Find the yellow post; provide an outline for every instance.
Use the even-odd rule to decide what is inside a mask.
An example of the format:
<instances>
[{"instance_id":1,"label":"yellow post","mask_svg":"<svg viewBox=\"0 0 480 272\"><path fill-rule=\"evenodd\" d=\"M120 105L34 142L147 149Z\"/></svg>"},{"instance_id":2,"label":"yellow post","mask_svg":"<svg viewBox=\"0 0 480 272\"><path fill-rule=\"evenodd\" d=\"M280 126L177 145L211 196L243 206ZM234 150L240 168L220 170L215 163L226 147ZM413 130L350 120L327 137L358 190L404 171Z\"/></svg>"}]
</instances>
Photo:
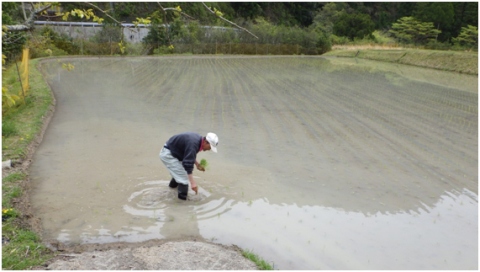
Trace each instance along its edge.
<instances>
[{"instance_id":1,"label":"yellow post","mask_svg":"<svg viewBox=\"0 0 480 272\"><path fill-rule=\"evenodd\" d=\"M28 91L29 89L29 50L30 49L27 48L23 49L21 68L22 66L22 82L24 91ZM25 92L24 95L25 97Z\"/></svg>"}]
</instances>

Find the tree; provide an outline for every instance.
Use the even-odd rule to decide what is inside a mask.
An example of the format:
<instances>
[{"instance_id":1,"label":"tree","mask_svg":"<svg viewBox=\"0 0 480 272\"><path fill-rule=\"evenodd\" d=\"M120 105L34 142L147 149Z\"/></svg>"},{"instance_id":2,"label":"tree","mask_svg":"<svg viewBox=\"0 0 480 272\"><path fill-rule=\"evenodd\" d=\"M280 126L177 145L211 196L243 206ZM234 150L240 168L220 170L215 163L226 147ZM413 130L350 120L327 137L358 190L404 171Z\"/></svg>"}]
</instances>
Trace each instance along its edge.
<instances>
[{"instance_id":1,"label":"tree","mask_svg":"<svg viewBox=\"0 0 480 272\"><path fill-rule=\"evenodd\" d=\"M237 16L240 17L247 19L253 19L261 15L262 11L263 11L259 3L255 2L232 2L231 4L235 11Z\"/></svg>"},{"instance_id":2,"label":"tree","mask_svg":"<svg viewBox=\"0 0 480 272\"><path fill-rule=\"evenodd\" d=\"M333 33L333 27L335 23L343 12L345 12L345 7L346 3L332 2L325 4L321 10L317 12L313 20L313 27L317 32L321 32L330 35Z\"/></svg>"},{"instance_id":3,"label":"tree","mask_svg":"<svg viewBox=\"0 0 480 272\"><path fill-rule=\"evenodd\" d=\"M454 7L452 2L420 2L416 4L416 8L413 14L414 17L423 22L432 22L437 29L442 31L442 33L451 26L454 22ZM442 41L447 41L450 37L450 32L445 32L443 36L439 39Z\"/></svg>"},{"instance_id":4,"label":"tree","mask_svg":"<svg viewBox=\"0 0 480 272\"><path fill-rule=\"evenodd\" d=\"M455 17L455 21L452 27L451 33L454 38L459 35L462 27L465 27L469 25L476 26L478 25L478 2L454 2Z\"/></svg>"},{"instance_id":5,"label":"tree","mask_svg":"<svg viewBox=\"0 0 480 272\"><path fill-rule=\"evenodd\" d=\"M431 40L434 40L441 31L436 29L435 28L432 22L421 22L413 17L401 17L397 22L393 24L391 29L389 33L401 42L408 43L420 44L424 44Z\"/></svg>"},{"instance_id":6,"label":"tree","mask_svg":"<svg viewBox=\"0 0 480 272\"><path fill-rule=\"evenodd\" d=\"M351 40L354 40L356 38L363 38L367 37L371 38L375 26L373 22L370 17L366 14L356 13L350 14L343 12L335 23L333 29L333 33L338 36L343 36L347 37Z\"/></svg>"},{"instance_id":7,"label":"tree","mask_svg":"<svg viewBox=\"0 0 480 272\"><path fill-rule=\"evenodd\" d=\"M452 41L457 45L465 46L473 48L477 48L478 46L478 28L474 26L470 25L466 26L468 27L462 27L462 30L457 38L453 38Z\"/></svg>"}]
</instances>

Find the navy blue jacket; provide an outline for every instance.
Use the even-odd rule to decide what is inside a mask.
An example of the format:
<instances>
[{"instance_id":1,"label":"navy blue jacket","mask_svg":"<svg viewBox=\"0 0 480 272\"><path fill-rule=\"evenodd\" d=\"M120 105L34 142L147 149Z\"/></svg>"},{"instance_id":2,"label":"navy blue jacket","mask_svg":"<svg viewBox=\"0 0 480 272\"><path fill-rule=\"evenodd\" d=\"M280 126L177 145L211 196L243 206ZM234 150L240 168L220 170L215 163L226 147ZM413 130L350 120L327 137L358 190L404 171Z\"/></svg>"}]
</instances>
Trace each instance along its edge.
<instances>
[{"instance_id":1,"label":"navy blue jacket","mask_svg":"<svg viewBox=\"0 0 480 272\"><path fill-rule=\"evenodd\" d=\"M181 162L188 175L192 173L197 154L200 149L201 144L203 136L196 133L187 132L172 136L166 143L166 147L171 151L172 156L176 158Z\"/></svg>"}]
</instances>

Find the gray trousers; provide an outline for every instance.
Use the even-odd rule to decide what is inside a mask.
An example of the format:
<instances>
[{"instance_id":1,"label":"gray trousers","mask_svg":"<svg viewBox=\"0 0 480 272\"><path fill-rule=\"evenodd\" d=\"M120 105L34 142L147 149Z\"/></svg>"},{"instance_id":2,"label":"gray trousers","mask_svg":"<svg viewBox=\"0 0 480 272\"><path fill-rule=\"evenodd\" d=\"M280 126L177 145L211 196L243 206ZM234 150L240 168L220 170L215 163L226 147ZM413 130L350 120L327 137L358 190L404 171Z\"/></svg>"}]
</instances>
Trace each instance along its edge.
<instances>
[{"instance_id":1,"label":"gray trousers","mask_svg":"<svg viewBox=\"0 0 480 272\"><path fill-rule=\"evenodd\" d=\"M177 158L173 157L169 149L163 147L159 155L160 158L169 171L171 175L175 180L177 183L185 185L189 185L189 182L188 175L181 162Z\"/></svg>"},{"instance_id":2,"label":"gray trousers","mask_svg":"<svg viewBox=\"0 0 480 272\"><path fill-rule=\"evenodd\" d=\"M172 188L178 187L178 198L183 200L187 200L188 194L189 182L188 175L181 162L177 158L173 157L169 149L163 147L160 153L160 158L169 171L173 178L170 182L169 186Z\"/></svg>"}]
</instances>

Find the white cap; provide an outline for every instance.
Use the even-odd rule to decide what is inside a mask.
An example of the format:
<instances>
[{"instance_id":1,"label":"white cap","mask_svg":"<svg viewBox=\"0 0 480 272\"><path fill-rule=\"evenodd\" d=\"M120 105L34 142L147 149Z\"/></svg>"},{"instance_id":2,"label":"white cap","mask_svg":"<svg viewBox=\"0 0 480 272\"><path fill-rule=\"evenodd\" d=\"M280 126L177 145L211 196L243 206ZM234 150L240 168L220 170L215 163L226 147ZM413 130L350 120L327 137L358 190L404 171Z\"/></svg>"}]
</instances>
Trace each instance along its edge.
<instances>
[{"instance_id":1,"label":"white cap","mask_svg":"<svg viewBox=\"0 0 480 272\"><path fill-rule=\"evenodd\" d=\"M216 148L218 144L218 136L214 133L209 132L206 136L206 140L210 143L211 149L213 152L217 153L217 148Z\"/></svg>"}]
</instances>

